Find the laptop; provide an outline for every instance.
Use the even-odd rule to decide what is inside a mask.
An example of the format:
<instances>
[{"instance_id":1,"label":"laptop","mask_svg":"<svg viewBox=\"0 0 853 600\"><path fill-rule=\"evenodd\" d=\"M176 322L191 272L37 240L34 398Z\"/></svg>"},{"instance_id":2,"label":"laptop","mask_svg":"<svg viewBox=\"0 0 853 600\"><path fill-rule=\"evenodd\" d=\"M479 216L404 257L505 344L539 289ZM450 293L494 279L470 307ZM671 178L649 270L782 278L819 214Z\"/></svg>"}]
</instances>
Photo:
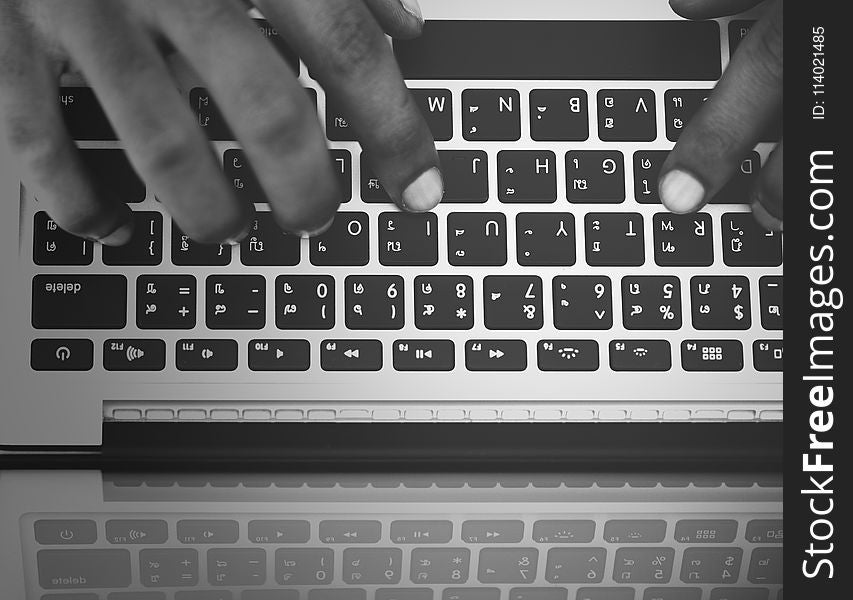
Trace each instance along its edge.
<instances>
[{"instance_id":1,"label":"laptop","mask_svg":"<svg viewBox=\"0 0 853 600\"><path fill-rule=\"evenodd\" d=\"M135 211L138 232L127 248L107 249L64 234L26 190L4 154L0 227L2 321L0 439L2 446L99 446L104 422L463 422L779 422L782 417L782 234L759 229L744 203L771 144L759 144L721 195L694 216L667 214L656 194L656 171L758 14L717 21L689 22L679 19L664 1L422 2L427 24L420 40L393 43L401 68L437 140L447 188L445 201L430 215L398 214L360 154L345 119L301 65L299 79L314 96L347 197L330 232L313 239L292 239L275 228L266 204L257 204L256 228L238 248L199 245L182 235L157 200L134 175L91 93L80 81L65 81L61 91L67 123L94 175ZM215 147L238 196L253 202L256 186L204 87L191 79L182 89ZM277 34L256 14L263 35Z\"/></svg>"},{"instance_id":2,"label":"laptop","mask_svg":"<svg viewBox=\"0 0 853 600\"><path fill-rule=\"evenodd\" d=\"M0 471L0 543L4 558L0 566L5 598L34 600L360 600L782 600L782 544L781 489L779 479L767 474L618 473L588 475L561 473L377 473L187 472L107 472L88 470Z\"/></svg>"}]
</instances>

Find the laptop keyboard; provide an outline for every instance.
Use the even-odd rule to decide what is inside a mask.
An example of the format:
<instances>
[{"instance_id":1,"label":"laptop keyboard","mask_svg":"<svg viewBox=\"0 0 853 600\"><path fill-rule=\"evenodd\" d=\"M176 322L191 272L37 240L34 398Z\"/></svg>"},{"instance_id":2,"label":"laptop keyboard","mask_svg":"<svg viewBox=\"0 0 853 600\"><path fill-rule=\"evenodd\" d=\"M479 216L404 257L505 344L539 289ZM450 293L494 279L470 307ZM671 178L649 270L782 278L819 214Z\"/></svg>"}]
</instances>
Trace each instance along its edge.
<instances>
[{"instance_id":1,"label":"laptop keyboard","mask_svg":"<svg viewBox=\"0 0 853 600\"><path fill-rule=\"evenodd\" d=\"M237 247L198 244L182 233L130 168L90 89L63 87L61 96L67 122L102 190L127 202L135 212L136 232L128 246L107 249L64 233L37 205L32 213L32 369L55 371L479 371L724 372L744 374L782 371L782 235L760 229L745 206L762 164L758 151L746 155L731 183L704 209L695 215L673 215L664 210L657 195L657 175L669 149L719 77L721 37L717 23L662 22L445 22L430 22L423 40L395 44L401 67L437 141L446 187L444 203L431 214L402 214L392 207L380 180L362 158L346 118L302 70L302 79L317 106L345 198L331 230L307 241L283 233L272 218L260 187L205 88L193 87L187 101L216 148L237 197L256 204L257 216L250 235ZM551 40L571 29L587 35L591 26L604 38L688 40L697 51L688 58L650 51L631 57L590 58L598 70L577 61L538 60L524 44L501 50L495 40L506 27L519 40ZM452 59L453 49L471 39L479 39L502 60L484 61L479 50L462 66ZM732 22L730 42L734 46L749 23Z\"/></svg>"},{"instance_id":2,"label":"laptop keyboard","mask_svg":"<svg viewBox=\"0 0 853 600\"><path fill-rule=\"evenodd\" d=\"M442 519L377 517L369 515L359 518L306 518L282 516L199 516L161 515L33 515L32 530L40 587L44 590L85 590L83 594L42 598L129 600L288 600L307 599L490 600L770 600L782 597L782 520L758 515L729 518L697 515L681 519L642 515L608 519L566 518L521 519L512 517Z\"/></svg>"}]
</instances>

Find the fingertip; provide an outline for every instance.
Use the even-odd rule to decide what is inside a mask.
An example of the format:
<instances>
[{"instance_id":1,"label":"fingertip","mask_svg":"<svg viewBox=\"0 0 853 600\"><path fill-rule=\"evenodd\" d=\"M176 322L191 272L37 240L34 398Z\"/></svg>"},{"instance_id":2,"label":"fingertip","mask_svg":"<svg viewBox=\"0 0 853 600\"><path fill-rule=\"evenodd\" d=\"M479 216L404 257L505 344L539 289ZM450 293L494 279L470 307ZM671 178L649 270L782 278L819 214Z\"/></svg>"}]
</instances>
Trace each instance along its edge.
<instances>
[{"instance_id":1,"label":"fingertip","mask_svg":"<svg viewBox=\"0 0 853 600\"><path fill-rule=\"evenodd\" d=\"M659 182L659 195L664 206L673 213L681 214L693 212L701 207L704 203L706 192L704 185L694 176L690 173L681 169L673 169L664 175Z\"/></svg>"},{"instance_id":2,"label":"fingertip","mask_svg":"<svg viewBox=\"0 0 853 600\"><path fill-rule=\"evenodd\" d=\"M113 231L105 236L99 237L96 241L107 246L122 246L126 244L131 240L135 228L133 220L129 220L122 223Z\"/></svg>"},{"instance_id":3,"label":"fingertip","mask_svg":"<svg viewBox=\"0 0 853 600\"><path fill-rule=\"evenodd\" d=\"M402 208L412 212L423 212L431 210L437 206L443 198L444 192L443 179L440 170L436 167L431 167L413 180L403 191L401 199Z\"/></svg>"},{"instance_id":4,"label":"fingertip","mask_svg":"<svg viewBox=\"0 0 853 600\"><path fill-rule=\"evenodd\" d=\"M335 212L323 225L316 228L311 229L300 232L300 236L308 238L313 237L319 236L328 231L334 222L336 214Z\"/></svg>"},{"instance_id":5,"label":"fingertip","mask_svg":"<svg viewBox=\"0 0 853 600\"><path fill-rule=\"evenodd\" d=\"M400 0L400 3L403 9L411 16L422 26L424 22L422 11L419 4L417 0Z\"/></svg>"}]
</instances>

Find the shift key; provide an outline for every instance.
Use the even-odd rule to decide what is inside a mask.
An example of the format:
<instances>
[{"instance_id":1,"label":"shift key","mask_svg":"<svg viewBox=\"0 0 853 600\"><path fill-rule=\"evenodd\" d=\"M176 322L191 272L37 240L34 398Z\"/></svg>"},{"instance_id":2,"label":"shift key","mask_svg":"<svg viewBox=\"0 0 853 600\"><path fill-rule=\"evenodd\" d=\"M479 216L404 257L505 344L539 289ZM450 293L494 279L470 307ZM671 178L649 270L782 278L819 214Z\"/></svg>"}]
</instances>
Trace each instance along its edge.
<instances>
[{"instance_id":1,"label":"shift key","mask_svg":"<svg viewBox=\"0 0 853 600\"><path fill-rule=\"evenodd\" d=\"M37 329L120 329L126 327L127 301L127 281L124 275L38 275L33 278L32 291L32 326Z\"/></svg>"},{"instance_id":2,"label":"shift key","mask_svg":"<svg viewBox=\"0 0 853 600\"><path fill-rule=\"evenodd\" d=\"M124 549L114 550L42 550L37 553L39 580L40 586L44 589L95 589L128 587L131 583L131 556L129 551Z\"/></svg>"}]
</instances>

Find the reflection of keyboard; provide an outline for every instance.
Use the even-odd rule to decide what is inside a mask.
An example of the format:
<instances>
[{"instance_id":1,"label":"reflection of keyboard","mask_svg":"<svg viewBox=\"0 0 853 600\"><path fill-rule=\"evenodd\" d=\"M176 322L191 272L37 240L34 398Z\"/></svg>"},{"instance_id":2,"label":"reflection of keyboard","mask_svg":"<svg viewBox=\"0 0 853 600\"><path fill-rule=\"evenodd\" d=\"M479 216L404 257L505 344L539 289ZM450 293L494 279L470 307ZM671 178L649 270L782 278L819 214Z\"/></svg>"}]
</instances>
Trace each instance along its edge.
<instances>
[{"instance_id":1,"label":"reflection of keyboard","mask_svg":"<svg viewBox=\"0 0 853 600\"><path fill-rule=\"evenodd\" d=\"M131 172L87 88L63 88L69 127L81 141L85 158L111 193L132 203L138 221L135 239L125 248L102 248L64 234L36 207L25 218L33 227L32 367L37 370L216 372L216 381L228 382L229 373L287 372L288 381L307 381L320 372L382 371L405 387L403 372L603 372L616 377L604 387L643 372L647 379L627 379L635 390L657 380L649 372L679 374L678 387L710 371L728 386L710 400L744 399L744 383L778 384L782 363L782 235L761 231L744 205L761 165L759 152L747 155L732 182L700 214L679 216L666 213L656 196L657 173L668 150L721 74L721 31L715 22L429 22L423 39L396 45L401 66L437 141L447 189L445 202L433 214L403 215L392 208L379 180L363 162L346 120L302 68L302 80L319 106L346 200L330 232L307 241L283 234L273 222L260 189L204 87L188 90L189 103L217 148L237 196L257 204L258 215L252 233L239 247L207 246L188 241ZM535 54L536 44L593 43L596 50L572 61L557 53ZM749 25L738 21L727 28L733 46ZM623 47L634 39L636 54L608 50ZM626 395L601 387L608 400Z\"/></svg>"},{"instance_id":2,"label":"reflection of keyboard","mask_svg":"<svg viewBox=\"0 0 853 600\"><path fill-rule=\"evenodd\" d=\"M295 600L302 590L309 599L488 600L702 600L769 600L782 583L782 521L775 518L712 518L695 515L678 520L665 516L636 515L597 522L595 517L535 519L466 517L455 520L398 519L369 515L353 518L254 517L237 520L230 516L80 516L32 515L40 586L45 590L94 590L93 594L72 596L76 599L141 600ZM117 592L126 589L149 590L142 596Z\"/></svg>"}]
</instances>

